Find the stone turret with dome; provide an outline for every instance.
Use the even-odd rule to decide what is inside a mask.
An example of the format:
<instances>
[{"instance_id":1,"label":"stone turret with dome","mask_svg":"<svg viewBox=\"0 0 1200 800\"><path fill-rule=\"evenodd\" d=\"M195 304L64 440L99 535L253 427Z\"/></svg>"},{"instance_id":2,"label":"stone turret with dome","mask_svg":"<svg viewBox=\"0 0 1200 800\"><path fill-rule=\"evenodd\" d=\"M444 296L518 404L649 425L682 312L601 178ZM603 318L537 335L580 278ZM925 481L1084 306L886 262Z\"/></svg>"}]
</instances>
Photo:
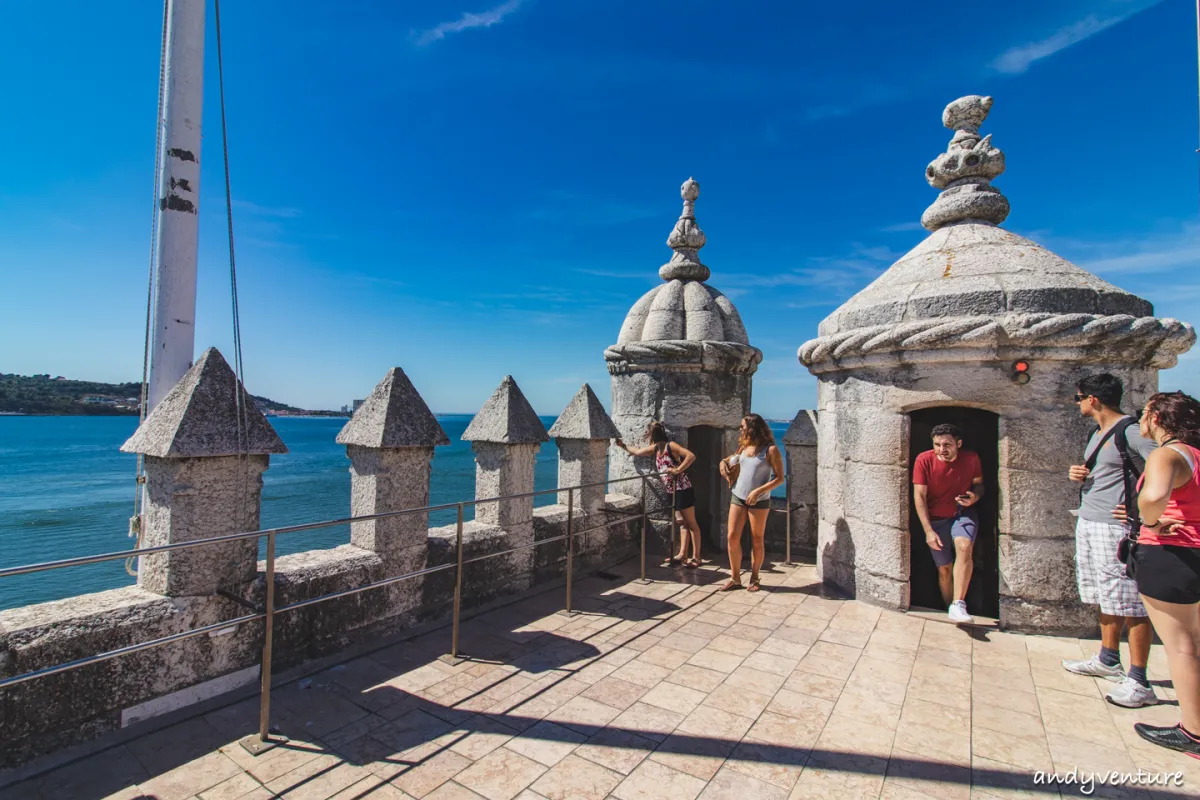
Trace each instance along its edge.
<instances>
[{"instance_id":1,"label":"stone turret with dome","mask_svg":"<svg viewBox=\"0 0 1200 800\"><path fill-rule=\"evenodd\" d=\"M697 464L690 472L703 508L696 508L702 530L716 542L724 525L719 503L728 501L728 490L717 474L717 461L735 439L740 420L750 409L752 376L763 356L750 342L735 305L724 295L706 283L711 271L700 260L699 251L707 241L695 218L695 203L699 195L699 184L691 178L681 186L683 210L666 243L675 253L657 272L664 282L641 297L628 312L616 343L603 353L612 379L614 423L630 443L641 442L649 421L663 420L674 440L697 452ZM652 470L651 459L634 460L618 448L610 454L613 477L625 477Z\"/></svg>"},{"instance_id":2,"label":"stone turret with dome","mask_svg":"<svg viewBox=\"0 0 1200 800\"><path fill-rule=\"evenodd\" d=\"M1031 630L1086 630L1094 626L1094 611L1080 604L1073 578L1073 534L1079 487L1065 479L1067 467L1079 458L1087 425L1070 401L1079 378L1102 371L1118 375L1126 385L1127 407L1135 407L1157 388L1157 371L1171 366L1195 342L1193 327L1177 320L1154 318L1152 304L1100 279L1032 241L998 227L1009 216L1009 201L990 183L1005 170L1004 154L979 130L992 106L991 97L967 96L946 106L942 123L954 133L947 149L926 168L927 181L942 192L921 217L929 236L820 324L817 337L799 347L799 361L818 377L818 482L819 488L818 569L825 580L860 597L891 606L928 605L928 553L910 525L910 464L918 452L929 448L928 426L946 420L966 429L967 446L981 451L991 486L976 553L975 612L998 617L1003 626Z\"/></svg>"}]
</instances>

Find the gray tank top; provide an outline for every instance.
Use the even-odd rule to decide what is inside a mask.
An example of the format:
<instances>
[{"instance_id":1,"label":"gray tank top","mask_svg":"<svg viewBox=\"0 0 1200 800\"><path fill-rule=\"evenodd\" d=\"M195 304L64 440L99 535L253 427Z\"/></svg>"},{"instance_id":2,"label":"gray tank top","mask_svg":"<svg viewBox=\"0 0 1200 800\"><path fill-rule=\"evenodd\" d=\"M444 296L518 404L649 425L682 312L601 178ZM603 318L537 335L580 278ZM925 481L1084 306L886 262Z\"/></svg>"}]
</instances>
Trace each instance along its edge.
<instances>
[{"instance_id":1,"label":"gray tank top","mask_svg":"<svg viewBox=\"0 0 1200 800\"><path fill-rule=\"evenodd\" d=\"M744 501L750 492L762 486L771 480L772 468L768 458L768 449L764 449L752 456L739 454L730 459L732 463L741 464L738 478L732 490L735 496Z\"/></svg>"}]
</instances>

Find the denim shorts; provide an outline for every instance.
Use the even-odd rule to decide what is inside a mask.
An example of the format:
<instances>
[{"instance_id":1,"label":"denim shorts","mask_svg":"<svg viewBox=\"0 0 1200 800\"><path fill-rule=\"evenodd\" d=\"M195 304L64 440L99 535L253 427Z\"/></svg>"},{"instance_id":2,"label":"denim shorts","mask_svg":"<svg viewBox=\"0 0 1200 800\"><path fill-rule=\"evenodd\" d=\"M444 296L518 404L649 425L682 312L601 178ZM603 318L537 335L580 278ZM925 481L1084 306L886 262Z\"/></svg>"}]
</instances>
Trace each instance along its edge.
<instances>
[{"instance_id":1,"label":"denim shorts","mask_svg":"<svg viewBox=\"0 0 1200 800\"><path fill-rule=\"evenodd\" d=\"M978 519L974 512L964 510L954 517L941 519L932 519L931 524L942 543L942 550L930 549L935 565L939 567L950 566L955 560L954 538L965 538L974 543L978 532Z\"/></svg>"},{"instance_id":2,"label":"denim shorts","mask_svg":"<svg viewBox=\"0 0 1200 800\"><path fill-rule=\"evenodd\" d=\"M764 498L753 505L747 504L745 500L735 495L731 495L731 501L733 505L740 506L755 510L768 509L770 508L770 496Z\"/></svg>"}]
</instances>

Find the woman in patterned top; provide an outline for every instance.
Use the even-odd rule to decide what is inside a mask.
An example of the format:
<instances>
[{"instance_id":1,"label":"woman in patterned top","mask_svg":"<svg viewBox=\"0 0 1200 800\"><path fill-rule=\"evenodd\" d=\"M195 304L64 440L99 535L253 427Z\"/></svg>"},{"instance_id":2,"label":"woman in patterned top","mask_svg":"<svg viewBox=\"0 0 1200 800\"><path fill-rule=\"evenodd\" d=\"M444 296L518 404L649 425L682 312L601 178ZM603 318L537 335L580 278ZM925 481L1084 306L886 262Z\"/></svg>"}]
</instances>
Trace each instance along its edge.
<instances>
[{"instance_id":1,"label":"woman in patterned top","mask_svg":"<svg viewBox=\"0 0 1200 800\"><path fill-rule=\"evenodd\" d=\"M647 435L651 445L639 448L627 446L620 438L615 443L631 455L638 457L654 455L656 471L662 475L665 487L672 496L673 505L681 534L678 553L668 561L672 567L682 564L690 569L700 566L700 531L695 515L695 492L686 471L696 459L692 452L669 439L665 426L656 420L648 426ZM685 560L689 541L692 547L692 557Z\"/></svg>"}]
</instances>

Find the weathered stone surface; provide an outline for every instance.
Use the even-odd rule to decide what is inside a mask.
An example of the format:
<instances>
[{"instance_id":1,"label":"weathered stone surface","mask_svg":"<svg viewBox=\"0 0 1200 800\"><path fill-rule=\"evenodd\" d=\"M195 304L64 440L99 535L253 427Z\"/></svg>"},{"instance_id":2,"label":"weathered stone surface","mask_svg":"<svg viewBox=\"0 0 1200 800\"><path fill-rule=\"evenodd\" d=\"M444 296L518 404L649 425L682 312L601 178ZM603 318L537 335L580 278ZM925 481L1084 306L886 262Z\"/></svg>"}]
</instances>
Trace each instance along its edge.
<instances>
[{"instance_id":1,"label":"weathered stone surface","mask_svg":"<svg viewBox=\"0 0 1200 800\"><path fill-rule=\"evenodd\" d=\"M1066 479L1068 466L1083 463L1083 457L1090 421L1080 414L1075 406L1060 404L1059 408L1036 408L1016 410L1000 419L1000 459L1014 469L1048 473L1046 480Z\"/></svg>"},{"instance_id":2,"label":"weathered stone surface","mask_svg":"<svg viewBox=\"0 0 1200 800\"><path fill-rule=\"evenodd\" d=\"M907 467L874 465L850 462L845 471L845 496L843 514L884 526L896 528L907 528L909 517L909 494L910 474Z\"/></svg>"},{"instance_id":3,"label":"weathered stone surface","mask_svg":"<svg viewBox=\"0 0 1200 800\"><path fill-rule=\"evenodd\" d=\"M121 447L121 451L165 458L210 457L243 454L288 453L287 448L237 379L236 375L216 348L209 348L145 419L131 438Z\"/></svg>"},{"instance_id":4,"label":"weathered stone surface","mask_svg":"<svg viewBox=\"0 0 1200 800\"><path fill-rule=\"evenodd\" d=\"M832 416L837 440L836 448L841 458L865 464L889 465L906 464L909 433L909 421L907 416L883 407L859 406L839 403Z\"/></svg>"},{"instance_id":5,"label":"weathered stone surface","mask_svg":"<svg viewBox=\"0 0 1200 800\"><path fill-rule=\"evenodd\" d=\"M351 515L357 517L427 507L429 503L430 467L435 448L410 446L391 448L370 447L351 444L346 446L351 462ZM422 511L379 519L351 523L351 544L385 557L413 547L424 546L428 528L428 512Z\"/></svg>"},{"instance_id":6,"label":"weathered stone surface","mask_svg":"<svg viewBox=\"0 0 1200 800\"><path fill-rule=\"evenodd\" d=\"M588 512L596 512L602 507L606 490L604 483L607 477L607 454L609 446L607 439L592 440L563 438L557 441L559 450L558 487L585 487L574 490L574 508ZM558 504L568 503L568 492L560 491L557 496Z\"/></svg>"},{"instance_id":7,"label":"weathered stone surface","mask_svg":"<svg viewBox=\"0 0 1200 800\"><path fill-rule=\"evenodd\" d=\"M1000 532L1042 538L1067 538L1072 537L1077 519L1069 512L1079 506L1079 484L1069 481L1064 473L1034 472L1007 468L1001 469L998 477L1000 496L999 522Z\"/></svg>"},{"instance_id":8,"label":"weathered stone surface","mask_svg":"<svg viewBox=\"0 0 1200 800\"><path fill-rule=\"evenodd\" d=\"M841 559L854 565L857 570L900 581L907 581L910 573L910 536L907 529L882 525L849 515L844 518L844 528L840 533ZM854 558L846 558L851 551Z\"/></svg>"},{"instance_id":9,"label":"weathered stone surface","mask_svg":"<svg viewBox=\"0 0 1200 800\"><path fill-rule=\"evenodd\" d=\"M1001 595L1000 600L1000 625L1002 629L1018 631L1081 637L1094 635L1098 628L1098 619L1094 607L1071 603L1060 604L1049 601L1035 601Z\"/></svg>"},{"instance_id":10,"label":"weathered stone surface","mask_svg":"<svg viewBox=\"0 0 1200 800\"><path fill-rule=\"evenodd\" d=\"M608 440L618 438L620 434L590 386L585 383L562 412L549 431L549 436L558 439L594 440Z\"/></svg>"},{"instance_id":11,"label":"weathered stone surface","mask_svg":"<svg viewBox=\"0 0 1200 800\"><path fill-rule=\"evenodd\" d=\"M505 377L497 389L472 420L462 436L463 440L475 443L527 444L549 441L549 434L511 375Z\"/></svg>"},{"instance_id":12,"label":"weathered stone surface","mask_svg":"<svg viewBox=\"0 0 1200 800\"><path fill-rule=\"evenodd\" d=\"M1050 539L1000 535L999 540L1000 595L1035 601L1051 601L1062 605L1080 601L1075 576L1075 542L1073 538ZM1124 569L1118 563L1113 569Z\"/></svg>"},{"instance_id":13,"label":"weathered stone surface","mask_svg":"<svg viewBox=\"0 0 1200 800\"><path fill-rule=\"evenodd\" d=\"M817 446L817 413L814 411L801 409L796 415L783 437L783 442L788 445L808 445Z\"/></svg>"},{"instance_id":14,"label":"weathered stone surface","mask_svg":"<svg viewBox=\"0 0 1200 800\"><path fill-rule=\"evenodd\" d=\"M231 456L193 458L161 458L148 455L145 460L146 484L143 518L142 547L153 547L258 530L262 479L270 459L267 455ZM203 545L144 556L139 564L138 585L146 590L169 596L210 595L222 588L235 592L254 579L259 541L251 539Z\"/></svg>"},{"instance_id":15,"label":"weathered stone surface","mask_svg":"<svg viewBox=\"0 0 1200 800\"><path fill-rule=\"evenodd\" d=\"M173 644L19 684L0 691L4 713L0 717L0 766L12 766L38 754L84 740L121 726L120 710L253 664L261 649L261 624L239 624L225 635L192 637ZM246 611L220 597L165 597L132 586L0 611L0 677L7 678L241 616Z\"/></svg>"},{"instance_id":16,"label":"weathered stone surface","mask_svg":"<svg viewBox=\"0 0 1200 800\"><path fill-rule=\"evenodd\" d=\"M532 492L534 488L534 474L538 444L500 444L484 441L475 441L472 445L476 459L476 499L482 501L475 505L475 517L478 522L507 529L530 522L533 505L533 497L521 497L503 500L489 499Z\"/></svg>"},{"instance_id":17,"label":"weathered stone surface","mask_svg":"<svg viewBox=\"0 0 1200 800\"><path fill-rule=\"evenodd\" d=\"M338 434L336 440L340 444L379 448L427 447L450 444L449 439L425 402L400 367L393 367L385 376Z\"/></svg>"}]
</instances>

